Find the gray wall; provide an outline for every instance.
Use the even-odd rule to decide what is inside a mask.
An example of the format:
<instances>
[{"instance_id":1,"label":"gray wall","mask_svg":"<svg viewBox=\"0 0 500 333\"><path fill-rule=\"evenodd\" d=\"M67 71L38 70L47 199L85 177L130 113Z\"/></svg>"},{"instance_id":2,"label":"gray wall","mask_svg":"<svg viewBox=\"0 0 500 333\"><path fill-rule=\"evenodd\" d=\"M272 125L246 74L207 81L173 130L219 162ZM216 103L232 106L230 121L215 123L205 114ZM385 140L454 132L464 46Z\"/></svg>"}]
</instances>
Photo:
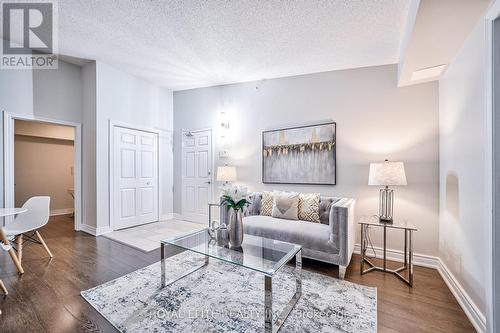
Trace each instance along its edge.
<instances>
[{"instance_id":1,"label":"gray wall","mask_svg":"<svg viewBox=\"0 0 500 333\"><path fill-rule=\"evenodd\" d=\"M488 183L492 180L486 179L487 162L487 109L485 101L485 86L486 78L485 67L486 53L484 20L481 20L446 71L439 83L440 113L440 209L439 256L482 313L486 316L487 304L486 290L488 269L490 266L488 253L491 240L488 229L489 215L487 206L490 195Z\"/></svg>"},{"instance_id":2,"label":"gray wall","mask_svg":"<svg viewBox=\"0 0 500 333\"><path fill-rule=\"evenodd\" d=\"M82 102L81 91L81 71L80 67L60 61L58 70L4 70L0 71L0 111L5 111L16 114L33 115L40 117L50 118L69 121L81 121L81 111L80 106ZM2 125L0 127L0 174L3 174L3 117L0 121ZM1 191L0 198L3 203L4 193ZM0 181L3 189L3 175Z\"/></svg>"},{"instance_id":3,"label":"gray wall","mask_svg":"<svg viewBox=\"0 0 500 333\"><path fill-rule=\"evenodd\" d=\"M93 228L97 228L96 209L96 185L97 181L96 176L96 63L93 62L86 65L82 68L82 160L82 223Z\"/></svg>"},{"instance_id":4,"label":"gray wall","mask_svg":"<svg viewBox=\"0 0 500 333\"><path fill-rule=\"evenodd\" d=\"M33 114L33 75L31 70L0 70L0 111L6 111L12 113ZM3 149L4 145L3 140L3 116L0 120L0 165L0 187L4 189L3 164ZM0 193L0 201L3 206L4 200L4 193L3 189ZM1 38L0 42L4 42Z\"/></svg>"},{"instance_id":5,"label":"gray wall","mask_svg":"<svg viewBox=\"0 0 500 333\"><path fill-rule=\"evenodd\" d=\"M146 126L169 131L173 130L173 115L172 92L168 90L117 70L105 64L92 62L82 67L70 64L60 60L58 70L44 70L26 71L22 70L0 71L0 109L13 113L31 114L41 117L82 123L82 223L90 227L85 230L95 230L99 233L109 231L109 223L108 200L109 196L108 179L108 123L110 119L123 122L133 126ZM160 173L161 177L160 196L160 214L164 217L173 211L172 187L173 167L171 148L172 142L170 133L160 136ZM0 125L0 173L3 174L3 129ZM3 189L3 177L0 177L0 183ZM0 197L3 202L3 190Z\"/></svg>"},{"instance_id":6,"label":"gray wall","mask_svg":"<svg viewBox=\"0 0 500 333\"><path fill-rule=\"evenodd\" d=\"M173 174L172 155L170 134L173 130L173 107L171 91L120 71L101 62L96 62L96 69L96 179L98 179L96 186L97 210L97 227L99 232L105 231L110 227L109 200L109 164L110 160L108 144L109 136L109 121L113 120L126 125L156 129L168 132L160 136L159 151L159 160L160 164L159 177L160 218L172 213L172 192Z\"/></svg>"},{"instance_id":7,"label":"gray wall","mask_svg":"<svg viewBox=\"0 0 500 333\"><path fill-rule=\"evenodd\" d=\"M57 70L33 70L33 113L38 116L48 117L47 118L77 122L82 122L82 68L78 66L61 61L59 61L59 65Z\"/></svg>"},{"instance_id":8,"label":"gray wall","mask_svg":"<svg viewBox=\"0 0 500 333\"><path fill-rule=\"evenodd\" d=\"M396 189L395 216L407 218L416 224L419 230L416 234L415 251L423 254L437 255L438 251L439 168L438 161L438 94L437 83L429 83L401 88L396 88L397 64L375 67L329 72L263 81L174 92L174 211L181 213L181 129L214 128L215 165L223 165L226 161L217 159L219 149L226 148L231 152L231 159L226 162L237 166L239 183L246 185L251 190L275 189L320 192L324 194L357 198L357 215L377 213L378 188L367 186L369 163L386 159L404 161L409 185ZM331 118L337 122L337 186L264 185L261 181L261 132L265 129L315 122ZM230 116L230 137L224 144L220 138L220 111L228 112ZM389 248L401 248L400 234L389 236ZM377 246L381 244L381 236L374 231L374 240Z\"/></svg>"}]
</instances>

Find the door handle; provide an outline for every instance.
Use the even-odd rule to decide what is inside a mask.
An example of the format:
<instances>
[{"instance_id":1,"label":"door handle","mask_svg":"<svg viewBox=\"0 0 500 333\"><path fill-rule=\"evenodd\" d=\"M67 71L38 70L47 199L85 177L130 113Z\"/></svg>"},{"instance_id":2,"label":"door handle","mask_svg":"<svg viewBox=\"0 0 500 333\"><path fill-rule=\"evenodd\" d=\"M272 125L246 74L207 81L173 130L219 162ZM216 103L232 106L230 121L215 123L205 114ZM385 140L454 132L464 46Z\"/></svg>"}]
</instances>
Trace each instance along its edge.
<instances>
[{"instance_id":1,"label":"door handle","mask_svg":"<svg viewBox=\"0 0 500 333\"><path fill-rule=\"evenodd\" d=\"M146 184L149 186L150 184L149 180Z\"/></svg>"},{"instance_id":2,"label":"door handle","mask_svg":"<svg viewBox=\"0 0 500 333\"><path fill-rule=\"evenodd\" d=\"M205 183L210 184L211 184L211 181L208 181Z\"/></svg>"}]
</instances>

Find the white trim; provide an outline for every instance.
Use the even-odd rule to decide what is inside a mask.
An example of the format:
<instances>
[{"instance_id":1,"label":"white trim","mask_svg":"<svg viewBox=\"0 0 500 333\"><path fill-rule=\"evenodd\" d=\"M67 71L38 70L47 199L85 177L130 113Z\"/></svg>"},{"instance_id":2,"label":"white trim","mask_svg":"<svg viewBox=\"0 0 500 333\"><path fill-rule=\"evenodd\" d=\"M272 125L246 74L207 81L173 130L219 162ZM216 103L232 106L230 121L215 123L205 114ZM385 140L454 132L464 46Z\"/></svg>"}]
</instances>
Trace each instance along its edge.
<instances>
[{"instance_id":1,"label":"white trim","mask_svg":"<svg viewBox=\"0 0 500 333\"><path fill-rule=\"evenodd\" d=\"M81 231L82 231L94 236L98 236L112 232L113 230L108 226L100 228L97 228L93 226L85 225L87 224L82 224L81 227Z\"/></svg>"},{"instance_id":2,"label":"white trim","mask_svg":"<svg viewBox=\"0 0 500 333\"><path fill-rule=\"evenodd\" d=\"M414 265L424 267L438 269L440 260L438 257L422 254L414 253L413 260L414 258ZM404 257L403 252L404 251L392 249L387 249L387 260L399 262L403 262ZM374 247L377 258L383 258L383 249L379 247ZM355 244L354 253L360 254L360 244ZM371 248L367 249L367 254L372 254Z\"/></svg>"},{"instance_id":3,"label":"white trim","mask_svg":"<svg viewBox=\"0 0 500 333\"><path fill-rule=\"evenodd\" d=\"M472 300L465 290L440 258L439 263L438 271L448 287L456 299L471 322L475 329L479 332L486 332L486 319L485 315L481 312L477 306Z\"/></svg>"},{"instance_id":4,"label":"white trim","mask_svg":"<svg viewBox=\"0 0 500 333\"><path fill-rule=\"evenodd\" d=\"M423 267L436 269L439 273L474 327L479 332L486 332L486 317L480 310L441 259L438 257L422 254L414 253L414 265ZM387 251L387 259L392 261L403 262L403 251L399 250L389 249ZM379 247L374 247L377 258L383 258L383 249ZM354 253L360 254L360 244L355 245ZM371 248L369 248L366 253L371 254Z\"/></svg>"},{"instance_id":5,"label":"white trim","mask_svg":"<svg viewBox=\"0 0 500 333\"><path fill-rule=\"evenodd\" d=\"M15 203L14 198L14 136L14 120L18 119L21 120L75 127L74 152L74 203L75 219L74 230L81 230L82 223L82 138L81 123L53 119L26 114L16 114L3 111L4 137L4 159L3 163L4 169L4 207L14 207Z\"/></svg>"},{"instance_id":6,"label":"white trim","mask_svg":"<svg viewBox=\"0 0 500 333\"><path fill-rule=\"evenodd\" d=\"M174 213L165 213L167 214L162 214L160 217L160 221L165 221L169 220L174 219Z\"/></svg>"},{"instance_id":7,"label":"white trim","mask_svg":"<svg viewBox=\"0 0 500 333\"><path fill-rule=\"evenodd\" d=\"M92 226L90 226L86 224L82 224L80 230L91 235L96 236L96 228Z\"/></svg>"},{"instance_id":8,"label":"white trim","mask_svg":"<svg viewBox=\"0 0 500 333\"><path fill-rule=\"evenodd\" d=\"M65 208L63 209L59 209L51 210L50 212L50 216L55 216L71 214L74 212L74 208Z\"/></svg>"},{"instance_id":9,"label":"white trim","mask_svg":"<svg viewBox=\"0 0 500 333\"><path fill-rule=\"evenodd\" d=\"M484 175L486 187L485 201L485 209L489 221L486 232L490 237L485 255L490 264L485 267L486 279L485 283L487 311L486 316L488 319L485 325L485 330L493 332L497 330L500 326L499 319L495 314L497 312L496 305L500 300L496 299L496 289L500 288L495 281L496 276L494 272L499 270L498 266L499 264L493 253L496 252L494 243L500 241L495 239L495 231L494 224L495 222L493 198L495 197L494 190L494 178L493 161L494 137L493 130L494 126L493 122L494 102L493 72L494 68L493 63L493 49L494 45L493 34L493 21L500 16L500 1L494 1L489 7L485 16L485 47L486 51L485 68L485 76L486 121L486 152L485 156L486 162L486 166Z\"/></svg>"},{"instance_id":10,"label":"white trim","mask_svg":"<svg viewBox=\"0 0 500 333\"><path fill-rule=\"evenodd\" d=\"M163 194L160 188L160 137L170 132L168 131L142 126L138 126L110 119L108 123L108 153L109 159L108 168L109 204L109 228L111 231L115 230L114 223L114 162L115 158L114 153L114 131L116 127L124 128L134 130L155 134L157 143L156 145L157 167L157 189L158 193L157 198L157 212L158 220L152 222L158 222L160 219L160 204L162 201Z\"/></svg>"},{"instance_id":11,"label":"white trim","mask_svg":"<svg viewBox=\"0 0 500 333\"><path fill-rule=\"evenodd\" d=\"M172 214L174 219L183 220L183 218L182 214L176 213L174 213Z\"/></svg>"}]
</instances>

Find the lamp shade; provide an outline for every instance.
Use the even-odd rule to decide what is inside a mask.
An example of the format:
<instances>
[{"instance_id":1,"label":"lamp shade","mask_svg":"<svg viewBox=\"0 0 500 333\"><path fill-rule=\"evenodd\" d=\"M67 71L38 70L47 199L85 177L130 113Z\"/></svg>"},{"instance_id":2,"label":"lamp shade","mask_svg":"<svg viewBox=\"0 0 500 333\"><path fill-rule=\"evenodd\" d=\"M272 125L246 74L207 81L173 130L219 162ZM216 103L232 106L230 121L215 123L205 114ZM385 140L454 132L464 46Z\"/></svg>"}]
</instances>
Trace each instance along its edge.
<instances>
[{"instance_id":1,"label":"lamp shade","mask_svg":"<svg viewBox=\"0 0 500 333\"><path fill-rule=\"evenodd\" d=\"M217 170L217 181L223 181L232 182L236 181L237 176L236 173L236 168L233 166L219 166Z\"/></svg>"},{"instance_id":2,"label":"lamp shade","mask_svg":"<svg viewBox=\"0 0 500 333\"><path fill-rule=\"evenodd\" d=\"M388 186L407 185L407 182L403 162L392 162L387 161L380 163L371 163L369 173L369 180L368 185Z\"/></svg>"}]
</instances>

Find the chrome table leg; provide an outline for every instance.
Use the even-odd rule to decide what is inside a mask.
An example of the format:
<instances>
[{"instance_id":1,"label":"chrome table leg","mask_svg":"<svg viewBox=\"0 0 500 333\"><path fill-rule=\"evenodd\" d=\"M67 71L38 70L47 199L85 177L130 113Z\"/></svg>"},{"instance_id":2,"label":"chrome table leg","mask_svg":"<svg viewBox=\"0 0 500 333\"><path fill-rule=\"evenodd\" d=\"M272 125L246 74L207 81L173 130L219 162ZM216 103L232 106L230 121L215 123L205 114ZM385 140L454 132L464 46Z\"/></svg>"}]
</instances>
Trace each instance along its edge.
<instances>
[{"instance_id":1,"label":"chrome table leg","mask_svg":"<svg viewBox=\"0 0 500 333\"><path fill-rule=\"evenodd\" d=\"M296 266L294 272L296 287L296 292L282 311L274 321L272 306L273 302L272 289L272 277L266 275L264 285L265 283L265 333L274 333L278 332L281 327L290 313L301 296L302 288L302 262L301 249L296 255Z\"/></svg>"},{"instance_id":2,"label":"chrome table leg","mask_svg":"<svg viewBox=\"0 0 500 333\"><path fill-rule=\"evenodd\" d=\"M162 288L165 287L165 244L163 243L161 243L161 286Z\"/></svg>"}]
</instances>

